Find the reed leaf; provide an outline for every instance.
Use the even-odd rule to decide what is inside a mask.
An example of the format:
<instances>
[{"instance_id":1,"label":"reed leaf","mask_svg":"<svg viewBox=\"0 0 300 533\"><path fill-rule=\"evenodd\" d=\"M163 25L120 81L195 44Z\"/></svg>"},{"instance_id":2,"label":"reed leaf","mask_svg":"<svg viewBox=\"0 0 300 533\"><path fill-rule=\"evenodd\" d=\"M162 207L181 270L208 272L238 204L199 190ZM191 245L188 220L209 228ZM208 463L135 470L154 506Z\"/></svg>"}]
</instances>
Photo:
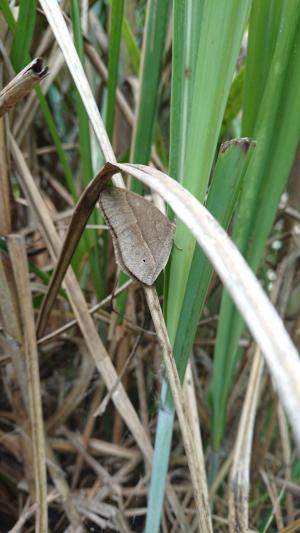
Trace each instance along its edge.
<instances>
[{"instance_id":1,"label":"reed leaf","mask_svg":"<svg viewBox=\"0 0 300 533\"><path fill-rule=\"evenodd\" d=\"M147 5L146 24L143 42L142 58L140 70L140 83L138 101L131 148L130 160L137 163L148 163L150 156L158 100L159 88L166 34L167 24L170 4L169 0L159 3L155 0L149 0ZM136 192L141 192L141 185L137 182L133 182L133 190Z\"/></svg>"},{"instance_id":2,"label":"reed leaf","mask_svg":"<svg viewBox=\"0 0 300 533\"><path fill-rule=\"evenodd\" d=\"M79 93L75 88L76 104L76 108L78 120L80 152L80 163L81 177L85 188L88 185L93 176L91 145L89 122L85 108ZM101 275L100 267L101 263L97 232L96 229L84 234L81 247L80 254L77 254L75 265L79 261L83 254L88 254L88 258L94 285L98 299L103 298L104 294L103 275ZM71 0L71 14L73 29L75 46L81 62L84 66L84 50L81 26L79 5L77 0ZM95 225L100 222L96 212L91 215L91 223Z\"/></svg>"},{"instance_id":3,"label":"reed leaf","mask_svg":"<svg viewBox=\"0 0 300 533\"><path fill-rule=\"evenodd\" d=\"M108 70L108 87L106 113L106 127L108 135L112 140L114 123L116 100L116 91L118 79L118 71L120 47L121 39L123 18L124 0L113 0L111 7L111 13L110 36L109 47Z\"/></svg>"},{"instance_id":4,"label":"reed leaf","mask_svg":"<svg viewBox=\"0 0 300 533\"><path fill-rule=\"evenodd\" d=\"M222 0L218 2L204 1L201 14L202 21L197 56L196 68L186 154L183 185L194 194L200 201L204 200L228 96L239 51L243 31L245 26L250 5L250 1L241 2L234 0ZM167 321L170 338L173 343L180 314L185 288L194 250L195 242L188 234L183 224L179 222L177 226L176 241L178 249L173 250L170 274L170 286L176 286L176 291L169 292L167 306Z\"/></svg>"},{"instance_id":5,"label":"reed leaf","mask_svg":"<svg viewBox=\"0 0 300 533\"><path fill-rule=\"evenodd\" d=\"M11 51L11 60L17 73L25 66L28 61L32 40L35 25L37 0L20 0L19 5L19 11L16 29L13 40Z\"/></svg>"},{"instance_id":6,"label":"reed leaf","mask_svg":"<svg viewBox=\"0 0 300 533\"><path fill-rule=\"evenodd\" d=\"M260 265L268 236L274 220L280 197L284 189L293 161L300 133L299 107L300 73L299 63L300 43L299 9L296 2L283 3L280 22L275 21L274 30L277 34L273 55L270 59L269 73L262 99L259 93L257 103L248 104L258 110L254 128L254 134L258 148L252 159L244 179L244 185L234 229L233 238L255 272ZM226 421L227 402L239 353L238 344L243 328L243 321L236 311L225 290L222 299L216 346L214 357L214 368L212 386L213 416L213 444L216 451L220 447ZM252 19L251 31L256 20ZM250 64L255 60L249 55ZM261 54L256 61L261 61ZM222 386L219 385L222 375ZM263 33L263 24L260 29Z\"/></svg>"}]
</instances>

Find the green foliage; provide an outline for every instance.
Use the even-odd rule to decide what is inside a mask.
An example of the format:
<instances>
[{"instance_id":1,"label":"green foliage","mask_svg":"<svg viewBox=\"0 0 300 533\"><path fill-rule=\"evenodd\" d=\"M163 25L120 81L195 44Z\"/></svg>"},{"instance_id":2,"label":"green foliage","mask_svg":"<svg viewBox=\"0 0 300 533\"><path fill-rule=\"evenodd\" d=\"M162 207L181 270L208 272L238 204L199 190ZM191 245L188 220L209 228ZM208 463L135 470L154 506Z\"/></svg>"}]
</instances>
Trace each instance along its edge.
<instances>
[{"instance_id":1,"label":"green foliage","mask_svg":"<svg viewBox=\"0 0 300 533\"><path fill-rule=\"evenodd\" d=\"M292 164L300 133L300 113L298 96L300 88L300 65L299 61L300 45L299 5L294 1L282 4L282 9L276 4L281 16L279 23L277 14L269 19L269 11L266 6L264 24L256 14L257 1L253 7L256 16L252 16L249 31L249 53L246 66L246 80L244 110L244 121L249 131L251 126L254 138L257 142L257 148L244 178L244 184L233 232L233 238L255 272L262 259L266 242L274 220L280 197L284 189ZM243 328L243 322L225 290L221 304L221 308L214 359L214 367L212 387L213 407L213 441L215 450L220 447L226 421L227 403L239 353L238 344ZM253 80L247 70L254 74L254 62L257 66L257 82L261 84L261 90L256 92L256 100L247 84L253 85ZM267 39L266 54L261 54L261 48L253 45L265 38ZM269 74L261 80L258 73L262 71ZM266 25L269 29L269 33L265 33Z\"/></svg>"},{"instance_id":2,"label":"green foliage","mask_svg":"<svg viewBox=\"0 0 300 533\"><path fill-rule=\"evenodd\" d=\"M19 14L11 50L11 60L17 73L26 65L28 56L29 56L35 24L36 16L36 12L37 0L20 0L19 7Z\"/></svg>"},{"instance_id":3,"label":"green foliage","mask_svg":"<svg viewBox=\"0 0 300 533\"><path fill-rule=\"evenodd\" d=\"M111 8L111 20L110 31L109 48L108 71L108 93L107 98L106 121L106 127L108 135L112 139L114 123L116 100L116 91L118 79L118 69L120 48L122 28L123 18L124 0L113 0Z\"/></svg>"},{"instance_id":4,"label":"green foliage","mask_svg":"<svg viewBox=\"0 0 300 533\"><path fill-rule=\"evenodd\" d=\"M146 25L144 37L140 77L140 83L139 96L131 150L131 161L137 163L142 163L147 164L149 161L157 107L159 94L159 88L168 19L170 0L160 3L155 0L149 0L147 7ZM136 192L141 192L141 185L135 181L132 188Z\"/></svg>"}]
</instances>

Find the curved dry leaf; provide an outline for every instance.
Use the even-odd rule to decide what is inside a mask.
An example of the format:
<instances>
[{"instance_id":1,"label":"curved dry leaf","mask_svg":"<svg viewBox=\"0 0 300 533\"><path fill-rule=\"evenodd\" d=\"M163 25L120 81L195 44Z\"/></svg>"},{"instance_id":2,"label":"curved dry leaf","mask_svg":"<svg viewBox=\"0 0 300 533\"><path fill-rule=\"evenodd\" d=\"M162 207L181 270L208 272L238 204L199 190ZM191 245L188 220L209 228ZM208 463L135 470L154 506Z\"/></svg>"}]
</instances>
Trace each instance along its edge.
<instances>
[{"instance_id":1,"label":"curved dry leaf","mask_svg":"<svg viewBox=\"0 0 300 533\"><path fill-rule=\"evenodd\" d=\"M0 116L4 115L6 112L14 106L22 99L39 83L48 75L49 71L42 57L38 57L32 61L15 77L3 88L0 94Z\"/></svg>"}]
</instances>

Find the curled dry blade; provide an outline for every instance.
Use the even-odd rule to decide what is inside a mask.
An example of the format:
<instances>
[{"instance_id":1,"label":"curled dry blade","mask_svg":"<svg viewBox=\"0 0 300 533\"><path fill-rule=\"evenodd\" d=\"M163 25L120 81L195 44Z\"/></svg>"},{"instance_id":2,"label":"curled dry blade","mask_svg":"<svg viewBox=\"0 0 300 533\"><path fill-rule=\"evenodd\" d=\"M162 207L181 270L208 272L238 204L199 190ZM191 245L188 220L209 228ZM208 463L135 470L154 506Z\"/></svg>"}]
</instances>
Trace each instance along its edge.
<instances>
[{"instance_id":1,"label":"curled dry blade","mask_svg":"<svg viewBox=\"0 0 300 533\"><path fill-rule=\"evenodd\" d=\"M107 187L107 182L113 174L119 171L118 166L107 163L91 182L82 195L74 211L55 270L53 274L39 314L37 326L37 337L41 336L45 327L46 321L62 281L92 210L99 199L100 204L112 235L116 259L122 270L135 279L147 285L152 285L168 261L172 246L175 230L175 224L171 223L154 205L138 195L124 189L113 187Z\"/></svg>"},{"instance_id":2,"label":"curled dry blade","mask_svg":"<svg viewBox=\"0 0 300 533\"><path fill-rule=\"evenodd\" d=\"M22 99L39 83L48 75L49 71L47 66L42 58L38 57L32 61L1 90L0 95L0 116L4 115L8 111Z\"/></svg>"}]
</instances>

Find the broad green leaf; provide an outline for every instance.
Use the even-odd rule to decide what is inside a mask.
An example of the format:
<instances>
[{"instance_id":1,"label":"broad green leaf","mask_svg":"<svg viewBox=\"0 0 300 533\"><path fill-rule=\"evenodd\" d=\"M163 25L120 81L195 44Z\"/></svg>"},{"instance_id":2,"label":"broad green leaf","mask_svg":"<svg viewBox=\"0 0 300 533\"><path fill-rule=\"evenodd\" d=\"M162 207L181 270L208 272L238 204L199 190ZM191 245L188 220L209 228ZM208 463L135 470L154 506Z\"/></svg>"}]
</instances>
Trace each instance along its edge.
<instances>
[{"instance_id":1,"label":"broad green leaf","mask_svg":"<svg viewBox=\"0 0 300 533\"><path fill-rule=\"evenodd\" d=\"M254 107L258 110L254 127L254 137L257 142L257 148L246 173L238 212L235 222L233 238L255 272L260 265L265 247L276 213L280 197L284 189L293 161L300 134L300 104L298 96L300 89L300 12L298 2L291 1L283 4L280 23L276 23L274 29L278 33L273 55L270 59L269 74L265 84L263 99L260 94ZM225 424L228 398L239 353L238 344L243 328L243 322L225 290L222 299L214 361L212 389L213 413L213 443L216 451L220 446ZM222 375L222 391L219 384ZM255 59L249 57L250 65ZM257 61L262 60L260 53Z\"/></svg>"},{"instance_id":2,"label":"broad green leaf","mask_svg":"<svg viewBox=\"0 0 300 533\"><path fill-rule=\"evenodd\" d=\"M241 2L237 0L203 0L201 28L197 56L196 69L188 134L183 184L188 189L202 202L204 199L216 149L223 117L244 30L251 1ZM170 340L174 341L195 243L182 222L177 223L176 241L178 248L183 248L183 253L176 249L173 251L170 274L170 286L177 289L169 292L167 306L167 321Z\"/></svg>"}]
</instances>

